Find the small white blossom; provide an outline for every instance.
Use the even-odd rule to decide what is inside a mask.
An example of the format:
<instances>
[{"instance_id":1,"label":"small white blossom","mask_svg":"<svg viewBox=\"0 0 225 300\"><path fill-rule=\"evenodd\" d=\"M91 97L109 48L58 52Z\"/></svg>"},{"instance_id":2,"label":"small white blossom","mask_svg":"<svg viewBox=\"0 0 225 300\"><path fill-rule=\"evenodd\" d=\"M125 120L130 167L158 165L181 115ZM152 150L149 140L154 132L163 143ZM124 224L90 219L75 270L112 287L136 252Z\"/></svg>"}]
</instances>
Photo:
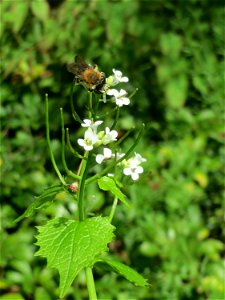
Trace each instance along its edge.
<instances>
[{"instance_id":1,"label":"small white blossom","mask_svg":"<svg viewBox=\"0 0 225 300\"><path fill-rule=\"evenodd\" d=\"M78 139L78 144L83 147L86 151L90 151L92 150L94 145L99 141L98 135L90 128L89 128L85 131L84 138L85 139Z\"/></svg>"},{"instance_id":2,"label":"small white blossom","mask_svg":"<svg viewBox=\"0 0 225 300\"><path fill-rule=\"evenodd\" d=\"M142 163L142 162L146 162L147 160L140 155L139 153L135 153L135 155L132 159L133 163L134 164L138 165Z\"/></svg>"},{"instance_id":3,"label":"small white blossom","mask_svg":"<svg viewBox=\"0 0 225 300\"><path fill-rule=\"evenodd\" d=\"M80 125L83 127L90 127L92 123L93 122L89 119L84 119L82 124Z\"/></svg>"},{"instance_id":4,"label":"small white blossom","mask_svg":"<svg viewBox=\"0 0 225 300\"><path fill-rule=\"evenodd\" d=\"M102 139L102 144L105 145L112 142L117 140L118 132L115 130L110 131L110 128L108 127L105 128L105 133Z\"/></svg>"},{"instance_id":5,"label":"small white blossom","mask_svg":"<svg viewBox=\"0 0 225 300\"><path fill-rule=\"evenodd\" d=\"M108 89L106 93L108 95L116 97L114 96L118 95L119 91L118 93L118 90L114 89Z\"/></svg>"},{"instance_id":6,"label":"small white blossom","mask_svg":"<svg viewBox=\"0 0 225 300\"><path fill-rule=\"evenodd\" d=\"M127 82L129 81L128 77L122 77L122 72L118 70L113 69L114 76L114 80L118 82L116 83L123 82Z\"/></svg>"},{"instance_id":7,"label":"small white blossom","mask_svg":"<svg viewBox=\"0 0 225 300\"><path fill-rule=\"evenodd\" d=\"M125 161L122 163L126 166L125 167L123 171L124 175L131 176L131 177L134 181L138 179L139 179L139 174L143 173L143 169L140 165L141 163L146 161L145 157L144 159L140 154L135 153L135 156L131 158L127 161Z\"/></svg>"},{"instance_id":8,"label":"small white blossom","mask_svg":"<svg viewBox=\"0 0 225 300\"><path fill-rule=\"evenodd\" d=\"M130 103L130 99L124 96L128 95L127 94L127 92L123 89L122 89L119 91L115 89L110 89L107 91L107 95L109 95L114 96L116 104L120 107L124 105L129 105Z\"/></svg>"},{"instance_id":9,"label":"small white blossom","mask_svg":"<svg viewBox=\"0 0 225 300\"><path fill-rule=\"evenodd\" d=\"M100 120L98 121L93 122L92 120L88 119L84 119L82 124L80 125L83 127L85 127L93 129L94 132L97 132L97 127L104 122Z\"/></svg>"},{"instance_id":10,"label":"small white blossom","mask_svg":"<svg viewBox=\"0 0 225 300\"><path fill-rule=\"evenodd\" d=\"M127 82L129 81L128 77L122 76L122 72L118 70L113 69L113 73L115 73L107 78L106 79L106 85L108 88L112 86L114 86L121 82Z\"/></svg>"},{"instance_id":11,"label":"small white blossom","mask_svg":"<svg viewBox=\"0 0 225 300\"><path fill-rule=\"evenodd\" d=\"M96 162L99 164L101 164L104 160L109 159L112 157L112 153L111 149L107 148L104 148L103 150L103 154L100 154L96 155Z\"/></svg>"},{"instance_id":12,"label":"small white blossom","mask_svg":"<svg viewBox=\"0 0 225 300\"><path fill-rule=\"evenodd\" d=\"M139 179L139 174L143 173L143 168L140 166L136 166L138 167L133 168L130 166L129 168L125 168L123 171L124 175L131 176L131 177L134 181L138 179Z\"/></svg>"}]
</instances>

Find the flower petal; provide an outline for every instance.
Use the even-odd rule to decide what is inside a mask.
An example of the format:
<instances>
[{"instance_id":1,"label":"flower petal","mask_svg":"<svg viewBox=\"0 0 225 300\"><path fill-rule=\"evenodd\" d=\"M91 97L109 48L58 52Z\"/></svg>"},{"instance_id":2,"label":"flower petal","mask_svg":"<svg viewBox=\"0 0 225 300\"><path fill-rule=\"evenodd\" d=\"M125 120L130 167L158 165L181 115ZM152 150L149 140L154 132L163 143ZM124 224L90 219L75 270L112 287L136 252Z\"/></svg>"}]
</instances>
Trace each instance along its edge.
<instances>
[{"instance_id":1,"label":"flower petal","mask_svg":"<svg viewBox=\"0 0 225 300\"><path fill-rule=\"evenodd\" d=\"M134 181L138 179L139 179L139 174L137 173L133 173L132 172L131 177Z\"/></svg>"},{"instance_id":2,"label":"flower petal","mask_svg":"<svg viewBox=\"0 0 225 300\"><path fill-rule=\"evenodd\" d=\"M103 162L104 158L105 157L101 154L97 154L99 155L96 155L96 161L99 165L100 164Z\"/></svg>"}]
</instances>

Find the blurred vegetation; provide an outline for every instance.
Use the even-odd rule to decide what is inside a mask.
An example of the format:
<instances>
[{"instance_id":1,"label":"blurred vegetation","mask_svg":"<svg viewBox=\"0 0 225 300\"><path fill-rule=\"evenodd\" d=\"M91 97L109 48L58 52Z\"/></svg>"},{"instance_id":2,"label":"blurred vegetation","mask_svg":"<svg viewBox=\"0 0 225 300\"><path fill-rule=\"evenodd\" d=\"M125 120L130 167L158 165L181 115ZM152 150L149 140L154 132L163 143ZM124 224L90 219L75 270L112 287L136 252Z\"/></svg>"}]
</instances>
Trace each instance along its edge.
<instances>
[{"instance_id":1,"label":"blurred vegetation","mask_svg":"<svg viewBox=\"0 0 225 300\"><path fill-rule=\"evenodd\" d=\"M145 165L145 174L137 184L127 186L126 191L133 205L129 210L120 204L114 223L117 227L117 239L111 246L112 252L126 263L133 266L148 279L151 285L149 289L135 287L108 270L94 269L99 299L150 299L187 300L206 299L215 300L224 299L224 268L223 263L224 243L224 136L224 82L223 78L224 60L224 18L223 1L195 0L182 1L158 0L142 1L136 0L106 1L33 0L13 1L3 0L0 5L1 11L1 149L1 196L2 200L1 259L0 300L18 300L22 299L49 300L57 299L57 289L58 281L56 272L46 269L44 260L33 257L36 226L55 216L69 215L75 209L73 204L61 193L52 207L16 225L13 222L45 187L58 182L50 162L45 139L44 94L48 92L50 101L51 134L56 158L60 159L60 107L64 107L65 123L70 129L72 142L76 146L77 126L72 119L69 103L70 90L73 78L66 70L65 64L73 61L74 55L78 53L91 62L97 63L102 71L109 75L114 67L130 78L130 93L137 87L139 92L133 97L131 106L123 111L120 127L124 131L130 126L146 123L145 135L137 150L149 160ZM92 186L87 197L90 209L96 209L104 215L111 202L105 200L99 190ZM84 277L81 273L66 299L87 299ZM75 89L76 106L82 115L86 93L81 86Z\"/></svg>"}]
</instances>

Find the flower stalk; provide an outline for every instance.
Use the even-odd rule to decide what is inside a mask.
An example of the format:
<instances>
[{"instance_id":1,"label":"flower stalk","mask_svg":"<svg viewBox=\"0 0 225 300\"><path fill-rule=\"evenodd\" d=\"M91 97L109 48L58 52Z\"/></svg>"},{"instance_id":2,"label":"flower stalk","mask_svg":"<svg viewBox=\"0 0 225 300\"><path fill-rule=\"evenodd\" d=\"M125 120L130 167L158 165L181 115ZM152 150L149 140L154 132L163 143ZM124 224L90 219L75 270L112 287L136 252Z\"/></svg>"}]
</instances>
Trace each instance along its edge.
<instances>
[{"instance_id":1,"label":"flower stalk","mask_svg":"<svg viewBox=\"0 0 225 300\"><path fill-rule=\"evenodd\" d=\"M84 155L84 158L81 163L80 172L80 177L78 193L78 207L79 217L79 221L83 221L85 218L84 203L84 199L85 183L88 171L88 166L89 162L88 157L89 159L89 153L87 150Z\"/></svg>"},{"instance_id":2,"label":"flower stalk","mask_svg":"<svg viewBox=\"0 0 225 300\"><path fill-rule=\"evenodd\" d=\"M46 137L49 150L51 161L56 173L58 176L61 182L65 187L66 185L66 183L57 166L52 149L51 145L50 136L49 119L49 111L48 98L48 94L46 94L45 97L45 104L46 120Z\"/></svg>"},{"instance_id":3,"label":"flower stalk","mask_svg":"<svg viewBox=\"0 0 225 300\"><path fill-rule=\"evenodd\" d=\"M75 179L80 179L80 177L74 173L68 168L65 157L65 133L64 124L63 109L61 108L60 107L61 123L62 141L61 139L62 147L62 163L65 170L68 176L69 176Z\"/></svg>"}]
</instances>

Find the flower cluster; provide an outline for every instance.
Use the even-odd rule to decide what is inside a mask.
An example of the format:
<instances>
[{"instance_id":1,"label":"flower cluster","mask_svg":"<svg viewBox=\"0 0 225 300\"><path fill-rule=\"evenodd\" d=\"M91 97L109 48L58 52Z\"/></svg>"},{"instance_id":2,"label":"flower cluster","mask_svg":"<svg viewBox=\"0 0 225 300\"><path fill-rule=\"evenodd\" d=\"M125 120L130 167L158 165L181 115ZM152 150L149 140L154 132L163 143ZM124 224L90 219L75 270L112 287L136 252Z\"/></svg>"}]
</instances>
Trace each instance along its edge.
<instances>
[{"instance_id":1,"label":"flower cluster","mask_svg":"<svg viewBox=\"0 0 225 300\"><path fill-rule=\"evenodd\" d=\"M138 179L140 174L144 172L141 164L147 160L139 154L135 152L134 156L128 159L122 158L127 155L124 153L119 153L117 152L113 153L111 149L105 146L113 142L117 141L118 133L116 130L111 130L108 126L103 130L98 130L99 126L104 122L100 120L95 121L88 119L84 119L81 125L82 127L86 128L83 138L78 139L78 144L82 147L87 151L90 151L100 146L104 146L103 147L102 153L98 153L95 158L97 164L102 164L106 161L115 159L114 160L118 161L118 165L123 168L123 174L131 177L134 181ZM118 90L113 87L120 83L125 83L129 81L129 79L123 75L121 71L113 69L113 75L109 76L106 80L101 92L103 95L103 101L106 102L106 95L112 96L112 99L116 104L119 107L130 104L130 100L127 96L126 90L122 89Z\"/></svg>"},{"instance_id":2,"label":"flower cluster","mask_svg":"<svg viewBox=\"0 0 225 300\"><path fill-rule=\"evenodd\" d=\"M113 75L112 75L107 78L106 79L106 83L103 88L102 91L105 97L106 95L113 96L113 100L116 104L117 106L121 107L124 105L128 105L130 104L130 100L127 96L127 94L126 90L122 89L118 90L112 87L120 83L127 82L129 81L128 77L122 75L122 72L118 70L113 69Z\"/></svg>"},{"instance_id":3,"label":"flower cluster","mask_svg":"<svg viewBox=\"0 0 225 300\"><path fill-rule=\"evenodd\" d=\"M136 153L135 153L134 157L131 158L127 160L125 159L119 164L123 166L123 174L127 176L131 176L132 180L136 180L139 179L139 174L143 173L143 168L141 165L142 162L146 162L146 159L141 156L140 154ZM112 158L116 158L118 160L122 158L125 154L124 153L118 154L113 154L111 150L112 149L106 148L103 149L103 154L97 154L96 157L96 162L101 165L104 160L108 160Z\"/></svg>"},{"instance_id":4,"label":"flower cluster","mask_svg":"<svg viewBox=\"0 0 225 300\"><path fill-rule=\"evenodd\" d=\"M115 130L110 130L110 128L106 127L104 131L102 131L98 132L98 126L102 124L104 122L100 120L95 122L91 121L93 120L85 119L81 125L82 127L86 127L87 129L84 134L84 139L78 139L78 144L83 147L86 151L89 151L93 150L94 146L106 145L112 142L117 140L118 132Z\"/></svg>"}]
</instances>

